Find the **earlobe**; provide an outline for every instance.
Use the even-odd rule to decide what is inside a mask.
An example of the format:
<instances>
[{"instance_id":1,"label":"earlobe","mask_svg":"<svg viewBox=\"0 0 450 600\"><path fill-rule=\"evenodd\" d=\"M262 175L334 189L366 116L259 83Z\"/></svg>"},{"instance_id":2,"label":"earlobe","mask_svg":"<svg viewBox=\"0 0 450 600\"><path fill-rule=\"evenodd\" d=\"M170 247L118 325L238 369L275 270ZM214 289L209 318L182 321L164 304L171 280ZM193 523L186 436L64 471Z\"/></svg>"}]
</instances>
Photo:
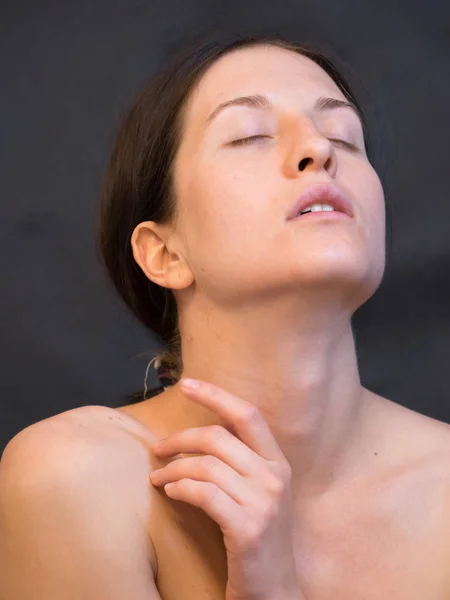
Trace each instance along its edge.
<instances>
[{"instance_id":1,"label":"earlobe","mask_svg":"<svg viewBox=\"0 0 450 600\"><path fill-rule=\"evenodd\" d=\"M175 261L169 264L166 272L164 282L165 280L164 286L174 290L181 290L189 287L194 281L193 273L184 260L179 258Z\"/></svg>"}]
</instances>

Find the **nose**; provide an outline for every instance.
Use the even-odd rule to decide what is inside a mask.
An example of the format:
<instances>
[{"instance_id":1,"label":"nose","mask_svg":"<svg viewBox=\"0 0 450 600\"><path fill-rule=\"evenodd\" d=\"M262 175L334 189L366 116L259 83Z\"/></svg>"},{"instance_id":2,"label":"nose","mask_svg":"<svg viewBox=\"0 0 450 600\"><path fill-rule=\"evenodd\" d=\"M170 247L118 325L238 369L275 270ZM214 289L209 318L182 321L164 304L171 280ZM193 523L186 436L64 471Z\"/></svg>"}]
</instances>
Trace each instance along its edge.
<instances>
[{"instance_id":1,"label":"nose","mask_svg":"<svg viewBox=\"0 0 450 600\"><path fill-rule=\"evenodd\" d=\"M323 170L331 177L335 175L337 167L336 153L332 142L322 135L312 126L306 132L304 126L301 131L297 130L296 134L291 146L288 150L286 158L285 169L287 177L297 177L305 171L316 172Z\"/></svg>"}]
</instances>

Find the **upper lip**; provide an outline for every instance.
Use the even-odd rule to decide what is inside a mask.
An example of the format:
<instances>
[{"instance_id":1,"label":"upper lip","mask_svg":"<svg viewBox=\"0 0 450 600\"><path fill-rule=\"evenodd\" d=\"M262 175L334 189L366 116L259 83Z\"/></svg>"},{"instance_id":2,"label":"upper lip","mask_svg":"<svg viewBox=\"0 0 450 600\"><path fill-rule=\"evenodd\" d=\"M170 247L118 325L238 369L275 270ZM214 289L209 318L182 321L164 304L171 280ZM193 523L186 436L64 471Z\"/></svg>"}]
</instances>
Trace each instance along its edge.
<instances>
[{"instance_id":1,"label":"upper lip","mask_svg":"<svg viewBox=\"0 0 450 600\"><path fill-rule=\"evenodd\" d=\"M322 183L320 184L312 184L306 189L296 201L289 212L288 220L295 218L303 210L315 203L323 203L330 204L336 211L341 212L352 218L354 217L353 207L349 199L336 184Z\"/></svg>"}]
</instances>

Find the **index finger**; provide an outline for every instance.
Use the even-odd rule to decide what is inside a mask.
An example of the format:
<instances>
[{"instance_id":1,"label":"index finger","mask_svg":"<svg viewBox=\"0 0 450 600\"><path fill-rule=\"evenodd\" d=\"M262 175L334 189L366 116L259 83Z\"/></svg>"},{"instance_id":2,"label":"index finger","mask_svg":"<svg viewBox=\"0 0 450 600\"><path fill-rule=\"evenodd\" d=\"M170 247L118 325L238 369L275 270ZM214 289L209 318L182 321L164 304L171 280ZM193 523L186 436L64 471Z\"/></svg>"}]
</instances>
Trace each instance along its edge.
<instances>
[{"instance_id":1,"label":"index finger","mask_svg":"<svg viewBox=\"0 0 450 600\"><path fill-rule=\"evenodd\" d=\"M257 406L211 383L199 379L200 386L196 389L185 386L181 378L180 383L183 393L187 394L189 399L202 405L214 412L232 426L238 437L250 448L259 455L268 460L286 460L267 423Z\"/></svg>"}]
</instances>

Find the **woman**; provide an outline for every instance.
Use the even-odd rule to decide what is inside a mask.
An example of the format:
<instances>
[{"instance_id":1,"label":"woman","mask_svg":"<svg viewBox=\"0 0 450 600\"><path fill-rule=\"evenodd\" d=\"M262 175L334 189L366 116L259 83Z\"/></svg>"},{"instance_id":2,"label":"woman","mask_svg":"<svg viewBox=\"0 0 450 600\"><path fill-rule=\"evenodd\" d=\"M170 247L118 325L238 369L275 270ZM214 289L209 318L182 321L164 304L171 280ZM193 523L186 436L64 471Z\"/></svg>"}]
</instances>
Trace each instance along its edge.
<instances>
[{"instance_id":1,"label":"woman","mask_svg":"<svg viewBox=\"0 0 450 600\"><path fill-rule=\"evenodd\" d=\"M383 188L369 157L363 113L342 76L321 53L276 36L208 40L185 50L144 88L119 129L105 183L100 223L101 250L114 284L135 315L161 337L167 345L158 362L172 377L156 397L114 410L101 406L82 407L37 423L16 436L5 450L1 466L2 577L0 597L10 600L37 598L207 600L381 599L436 600L449 596L449 426L395 404L361 386L351 322L352 313L377 291L385 269L385 210ZM190 392L180 383L181 375L201 380L202 388ZM158 451L155 441L167 438Z\"/></svg>"}]
</instances>

